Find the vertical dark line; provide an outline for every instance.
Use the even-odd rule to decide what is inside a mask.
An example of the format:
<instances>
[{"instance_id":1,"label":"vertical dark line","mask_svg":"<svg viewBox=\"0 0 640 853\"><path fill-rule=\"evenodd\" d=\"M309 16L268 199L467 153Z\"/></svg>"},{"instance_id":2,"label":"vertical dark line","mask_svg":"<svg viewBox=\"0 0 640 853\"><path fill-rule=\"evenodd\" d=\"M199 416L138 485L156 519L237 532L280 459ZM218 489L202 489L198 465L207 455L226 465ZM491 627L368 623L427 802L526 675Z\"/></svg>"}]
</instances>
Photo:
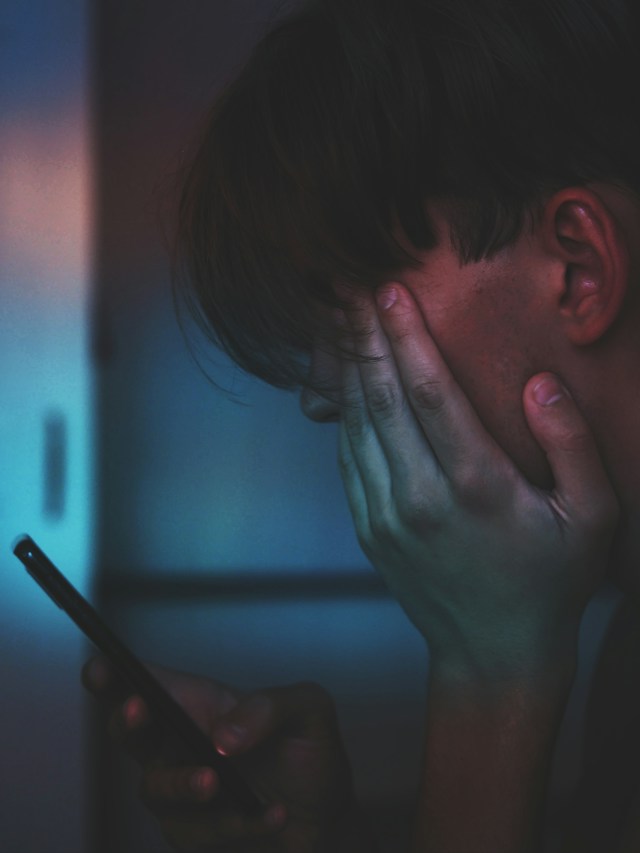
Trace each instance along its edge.
<instances>
[{"instance_id":1,"label":"vertical dark line","mask_svg":"<svg viewBox=\"0 0 640 853\"><path fill-rule=\"evenodd\" d=\"M45 415L44 420L43 479L43 514L51 519L58 520L64 516L66 497L67 441L67 429L65 416L61 411L53 410Z\"/></svg>"}]
</instances>

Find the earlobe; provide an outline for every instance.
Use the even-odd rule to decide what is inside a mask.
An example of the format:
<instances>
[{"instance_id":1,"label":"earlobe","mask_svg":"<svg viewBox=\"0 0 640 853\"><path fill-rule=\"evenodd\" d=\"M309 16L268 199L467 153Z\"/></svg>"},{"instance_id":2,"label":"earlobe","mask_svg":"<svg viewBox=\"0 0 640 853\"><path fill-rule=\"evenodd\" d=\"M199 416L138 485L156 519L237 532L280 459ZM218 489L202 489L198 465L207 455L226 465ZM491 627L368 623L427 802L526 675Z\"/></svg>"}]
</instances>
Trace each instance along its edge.
<instances>
[{"instance_id":1,"label":"earlobe","mask_svg":"<svg viewBox=\"0 0 640 853\"><path fill-rule=\"evenodd\" d=\"M548 203L545 213L549 236L554 246L554 254L560 257L564 270L564 280L558 304L559 315L567 337L575 346L587 346L601 339L615 322L622 308L627 290L629 267L629 251L622 227L610 209L595 192L581 187L561 191Z\"/></svg>"}]
</instances>

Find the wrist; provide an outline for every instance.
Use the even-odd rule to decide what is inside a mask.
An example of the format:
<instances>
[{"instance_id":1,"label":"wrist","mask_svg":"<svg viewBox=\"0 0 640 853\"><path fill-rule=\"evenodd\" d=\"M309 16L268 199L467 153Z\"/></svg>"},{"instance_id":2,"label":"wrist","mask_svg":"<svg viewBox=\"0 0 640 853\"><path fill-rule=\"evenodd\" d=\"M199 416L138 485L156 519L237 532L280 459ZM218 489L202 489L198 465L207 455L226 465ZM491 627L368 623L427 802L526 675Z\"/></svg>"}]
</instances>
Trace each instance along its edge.
<instances>
[{"instance_id":1,"label":"wrist","mask_svg":"<svg viewBox=\"0 0 640 853\"><path fill-rule=\"evenodd\" d=\"M564 636L551 639L548 634L537 642L519 637L499 645L495 643L490 646L477 642L472 645L450 643L440 646L429 646L429 680L432 688L436 685L452 694L468 695L477 699L497 700L515 693L551 696L563 696L569 693L576 673L578 660L578 629L564 631Z\"/></svg>"},{"instance_id":2,"label":"wrist","mask_svg":"<svg viewBox=\"0 0 640 853\"><path fill-rule=\"evenodd\" d=\"M431 662L425 726L425 755L419 807L417 811L413 850L443 853L478 850L500 853L531 853L538 849L544 803L555 743L568 700L574 668L570 663L551 667L523 666L495 667L468 663L452 656L442 657L435 655Z\"/></svg>"}]
</instances>

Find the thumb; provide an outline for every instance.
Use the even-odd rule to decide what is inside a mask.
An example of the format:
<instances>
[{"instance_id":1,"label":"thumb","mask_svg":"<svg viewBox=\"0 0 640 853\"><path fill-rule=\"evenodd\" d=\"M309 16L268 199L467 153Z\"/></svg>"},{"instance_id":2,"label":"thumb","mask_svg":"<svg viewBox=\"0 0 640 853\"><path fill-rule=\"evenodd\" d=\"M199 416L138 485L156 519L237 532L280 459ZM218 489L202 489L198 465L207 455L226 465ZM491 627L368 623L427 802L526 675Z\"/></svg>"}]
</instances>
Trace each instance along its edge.
<instances>
[{"instance_id":1,"label":"thumb","mask_svg":"<svg viewBox=\"0 0 640 853\"><path fill-rule=\"evenodd\" d=\"M524 409L529 426L535 438L545 452L555 480L554 498L558 508L565 520L583 523L590 527L606 529L614 525L618 512L618 503L591 430L568 391L553 373L540 373L531 378L524 389Z\"/></svg>"},{"instance_id":2,"label":"thumb","mask_svg":"<svg viewBox=\"0 0 640 853\"><path fill-rule=\"evenodd\" d=\"M290 686L265 690L245 696L231 711L218 719L213 735L216 748L222 755L238 755L246 752L274 735L284 730L302 737L314 738L327 731L335 719L335 711L331 697L321 686L310 683L303 683Z\"/></svg>"}]
</instances>

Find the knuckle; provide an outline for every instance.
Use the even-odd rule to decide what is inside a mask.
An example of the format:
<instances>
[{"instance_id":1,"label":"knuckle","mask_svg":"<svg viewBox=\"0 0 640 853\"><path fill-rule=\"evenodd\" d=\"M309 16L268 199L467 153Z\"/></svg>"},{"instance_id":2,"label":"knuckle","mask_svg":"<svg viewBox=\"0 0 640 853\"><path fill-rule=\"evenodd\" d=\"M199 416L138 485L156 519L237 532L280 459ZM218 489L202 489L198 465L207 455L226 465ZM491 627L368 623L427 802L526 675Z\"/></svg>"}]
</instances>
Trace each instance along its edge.
<instances>
[{"instance_id":1,"label":"knuckle","mask_svg":"<svg viewBox=\"0 0 640 853\"><path fill-rule=\"evenodd\" d=\"M404 493L398 498L397 503L398 514L403 524L411 528L419 527L426 520L428 513L428 504L423 491L414 490Z\"/></svg>"},{"instance_id":2,"label":"knuckle","mask_svg":"<svg viewBox=\"0 0 640 853\"><path fill-rule=\"evenodd\" d=\"M589 432L582 429L567 428L558 435L556 440L559 448L564 452L570 454L583 455L593 450L594 444L592 436Z\"/></svg>"},{"instance_id":3,"label":"knuckle","mask_svg":"<svg viewBox=\"0 0 640 853\"><path fill-rule=\"evenodd\" d=\"M423 376L411 385L409 393L414 406L429 413L436 414L444 408L445 402L445 397L442 384L437 378L430 376Z\"/></svg>"},{"instance_id":4,"label":"knuckle","mask_svg":"<svg viewBox=\"0 0 640 853\"><path fill-rule=\"evenodd\" d=\"M340 455L338 458L338 466L340 474L345 484L346 485L351 483L359 477L357 466L354 461L346 456Z\"/></svg>"},{"instance_id":5,"label":"knuckle","mask_svg":"<svg viewBox=\"0 0 640 853\"><path fill-rule=\"evenodd\" d=\"M398 503L398 513L404 527L411 531L423 534L427 531L432 532L439 530L444 525L445 512L440 502L432 499L422 491L415 491L403 497Z\"/></svg>"},{"instance_id":6,"label":"knuckle","mask_svg":"<svg viewBox=\"0 0 640 853\"><path fill-rule=\"evenodd\" d=\"M440 529L449 515L451 506L451 499L448 487L441 476L427 483L423 482L414 482L396 496L396 510L403 527L417 532L432 531Z\"/></svg>"},{"instance_id":7,"label":"knuckle","mask_svg":"<svg viewBox=\"0 0 640 853\"><path fill-rule=\"evenodd\" d=\"M463 465L456 471L455 476L452 480L452 484L458 504L465 508L474 510L487 509L494 505L495 496L488 479L474 464L468 463Z\"/></svg>"},{"instance_id":8,"label":"knuckle","mask_svg":"<svg viewBox=\"0 0 640 853\"><path fill-rule=\"evenodd\" d=\"M371 413L385 419L393 417L397 412L401 403L401 396L398 389L392 383L375 383L367 392L367 404Z\"/></svg>"},{"instance_id":9,"label":"knuckle","mask_svg":"<svg viewBox=\"0 0 640 853\"><path fill-rule=\"evenodd\" d=\"M357 351L360 351L360 347L366 345L371 339L375 333L375 329L364 312L354 312L350 314L351 322L351 329L353 340L356 345Z\"/></svg>"},{"instance_id":10,"label":"knuckle","mask_svg":"<svg viewBox=\"0 0 640 853\"><path fill-rule=\"evenodd\" d=\"M387 333L391 343L401 345L406 342L411 341L415 333L412 325L410 321L411 318L409 312L403 311L401 307L396 305L394 310L388 318L394 321L389 325Z\"/></svg>"},{"instance_id":11,"label":"knuckle","mask_svg":"<svg viewBox=\"0 0 640 853\"><path fill-rule=\"evenodd\" d=\"M360 406L353 404L344 406L342 412L342 419L349 435L356 440L361 440L366 436L368 429L367 421L364 412Z\"/></svg>"},{"instance_id":12,"label":"knuckle","mask_svg":"<svg viewBox=\"0 0 640 853\"><path fill-rule=\"evenodd\" d=\"M380 544L384 544L393 540L396 535L395 523L388 513L384 512L380 512L371 515L369 523L372 541Z\"/></svg>"}]
</instances>

